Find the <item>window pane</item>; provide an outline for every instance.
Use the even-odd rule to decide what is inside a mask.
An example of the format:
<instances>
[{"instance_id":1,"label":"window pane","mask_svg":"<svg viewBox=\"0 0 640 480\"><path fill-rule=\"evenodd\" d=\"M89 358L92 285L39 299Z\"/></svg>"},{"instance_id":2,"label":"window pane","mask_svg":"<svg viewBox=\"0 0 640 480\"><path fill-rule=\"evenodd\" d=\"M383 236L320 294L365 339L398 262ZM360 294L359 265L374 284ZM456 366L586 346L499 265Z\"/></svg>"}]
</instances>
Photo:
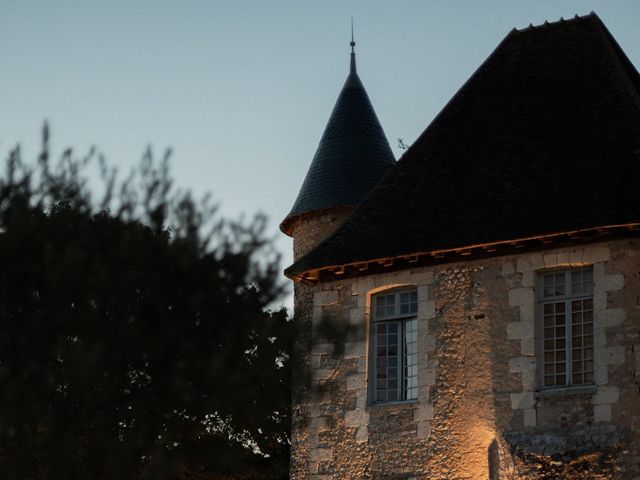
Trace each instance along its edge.
<instances>
[{"instance_id":1,"label":"window pane","mask_svg":"<svg viewBox=\"0 0 640 480\"><path fill-rule=\"evenodd\" d=\"M586 294L592 295L593 293L593 282L590 280L583 284L583 293Z\"/></svg>"},{"instance_id":2,"label":"window pane","mask_svg":"<svg viewBox=\"0 0 640 480\"><path fill-rule=\"evenodd\" d=\"M377 341L376 356L376 397L377 401L389 401L396 398L390 392L392 389L397 392L398 364L398 358L396 355L398 347L398 338L397 334L391 334L387 332L397 332L398 328L397 322L376 322Z\"/></svg>"},{"instance_id":3,"label":"window pane","mask_svg":"<svg viewBox=\"0 0 640 480\"><path fill-rule=\"evenodd\" d=\"M417 319L411 319L404 322L405 330L405 355L404 362L405 366L404 373L404 389L409 400L410 398L412 386L417 385Z\"/></svg>"}]
</instances>

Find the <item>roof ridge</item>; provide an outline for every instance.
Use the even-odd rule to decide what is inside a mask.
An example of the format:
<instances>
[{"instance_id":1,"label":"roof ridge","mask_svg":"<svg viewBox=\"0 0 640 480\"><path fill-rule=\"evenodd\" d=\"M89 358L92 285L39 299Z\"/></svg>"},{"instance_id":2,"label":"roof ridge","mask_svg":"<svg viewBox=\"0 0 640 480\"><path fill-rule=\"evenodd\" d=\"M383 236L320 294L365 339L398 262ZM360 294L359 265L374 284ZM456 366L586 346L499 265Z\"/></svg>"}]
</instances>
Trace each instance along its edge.
<instances>
[{"instance_id":1,"label":"roof ridge","mask_svg":"<svg viewBox=\"0 0 640 480\"><path fill-rule=\"evenodd\" d=\"M535 24L531 23L526 27L518 29L514 27L511 32L523 33L531 30L553 26L557 24L570 23L574 23L580 20L586 20L594 17L600 19L594 11L592 11L588 14L584 15L578 15L577 13L571 18L566 19L561 16L559 20L550 22L546 20L541 24Z\"/></svg>"}]
</instances>

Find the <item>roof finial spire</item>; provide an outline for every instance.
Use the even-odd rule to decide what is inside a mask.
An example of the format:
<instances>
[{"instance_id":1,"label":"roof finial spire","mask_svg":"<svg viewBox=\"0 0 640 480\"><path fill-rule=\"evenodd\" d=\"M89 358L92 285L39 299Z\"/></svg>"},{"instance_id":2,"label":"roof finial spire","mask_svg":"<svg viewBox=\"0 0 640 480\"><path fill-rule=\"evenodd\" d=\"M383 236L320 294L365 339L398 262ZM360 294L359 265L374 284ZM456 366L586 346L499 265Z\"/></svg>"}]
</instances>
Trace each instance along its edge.
<instances>
[{"instance_id":1,"label":"roof finial spire","mask_svg":"<svg viewBox=\"0 0 640 480\"><path fill-rule=\"evenodd\" d=\"M355 51L354 48L356 44L354 40L353 18L352 16L351 18L351 40L350 44L351 48L351 53L350 72L352 73L356 73Z\"/></svg>"}]
</instances>

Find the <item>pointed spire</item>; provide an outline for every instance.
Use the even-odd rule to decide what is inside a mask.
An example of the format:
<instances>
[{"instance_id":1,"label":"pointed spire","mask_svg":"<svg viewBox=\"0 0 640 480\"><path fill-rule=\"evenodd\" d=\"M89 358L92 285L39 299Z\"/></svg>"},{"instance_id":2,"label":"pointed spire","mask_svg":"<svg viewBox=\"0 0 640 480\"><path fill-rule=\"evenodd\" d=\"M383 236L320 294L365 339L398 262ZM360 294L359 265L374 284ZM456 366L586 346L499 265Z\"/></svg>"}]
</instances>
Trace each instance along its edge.
<instances>
[{"instance_id":1,"label":"pointed spire","mask_svg":"<svg viewBox=\"0 0 640 480\"><path fill-rule=\"evenodd\" d=\"M354 48L356 44L354 40L353 19L353 17L351 17L351 40L350 44L351 48L350 72L350 73L354 74L358 72L356 72L356 68L355 53Z\"/></svg>"},{"instance_id":2,"label":"pointed spire","mask_svg":"<svg viewBox=\"0 0 640 480\"><path fill-rule=\"evenodd\" d=\"M386 137L363 85L356 72L354 47L355 43L352 37L351 69L339 95L308 171L292 209L280 225L281 230L288 235L292 235L295 219L331 209L351 209L356 207L395 163L394 157Z\"/></svg>"}]
</instances>

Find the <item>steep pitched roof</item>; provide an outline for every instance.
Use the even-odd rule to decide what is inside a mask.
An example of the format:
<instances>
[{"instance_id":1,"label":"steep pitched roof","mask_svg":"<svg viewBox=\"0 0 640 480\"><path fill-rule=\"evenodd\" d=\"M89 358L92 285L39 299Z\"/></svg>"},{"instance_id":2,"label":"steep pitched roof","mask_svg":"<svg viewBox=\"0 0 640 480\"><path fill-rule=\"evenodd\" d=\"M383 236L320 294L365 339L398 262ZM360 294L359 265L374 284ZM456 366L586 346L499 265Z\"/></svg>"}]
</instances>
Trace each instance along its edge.
<instances>
[{"instance_id":1,"label":"steep pitched roof","mask_svg":"<svg viewBox=\"0 0 640 480\"><path fill-rule=\"evenodd\" d=\"M418 253L480 245L583 229L640 222L640 76L598 17L593 13L587 16L510 32L370 195L334 234L284 272L290 276L330 267Z\"/></svg>"},{"instance_id":2,"label":"steep pitched roof","mask_svg":"<svg viewBox=\"0 0 640 480\"><path fill-rule=\"evenodd\" d=\"M350 72L340 93L297 198L290 212L283 221L280 227L283 232L290 234L289 230L294 220L302 215L334 207L355 207L362 201L381 178L395 163L389 144L364 87L357 73L352 41L351 65Z\"/></svg>"}]
</instances>

